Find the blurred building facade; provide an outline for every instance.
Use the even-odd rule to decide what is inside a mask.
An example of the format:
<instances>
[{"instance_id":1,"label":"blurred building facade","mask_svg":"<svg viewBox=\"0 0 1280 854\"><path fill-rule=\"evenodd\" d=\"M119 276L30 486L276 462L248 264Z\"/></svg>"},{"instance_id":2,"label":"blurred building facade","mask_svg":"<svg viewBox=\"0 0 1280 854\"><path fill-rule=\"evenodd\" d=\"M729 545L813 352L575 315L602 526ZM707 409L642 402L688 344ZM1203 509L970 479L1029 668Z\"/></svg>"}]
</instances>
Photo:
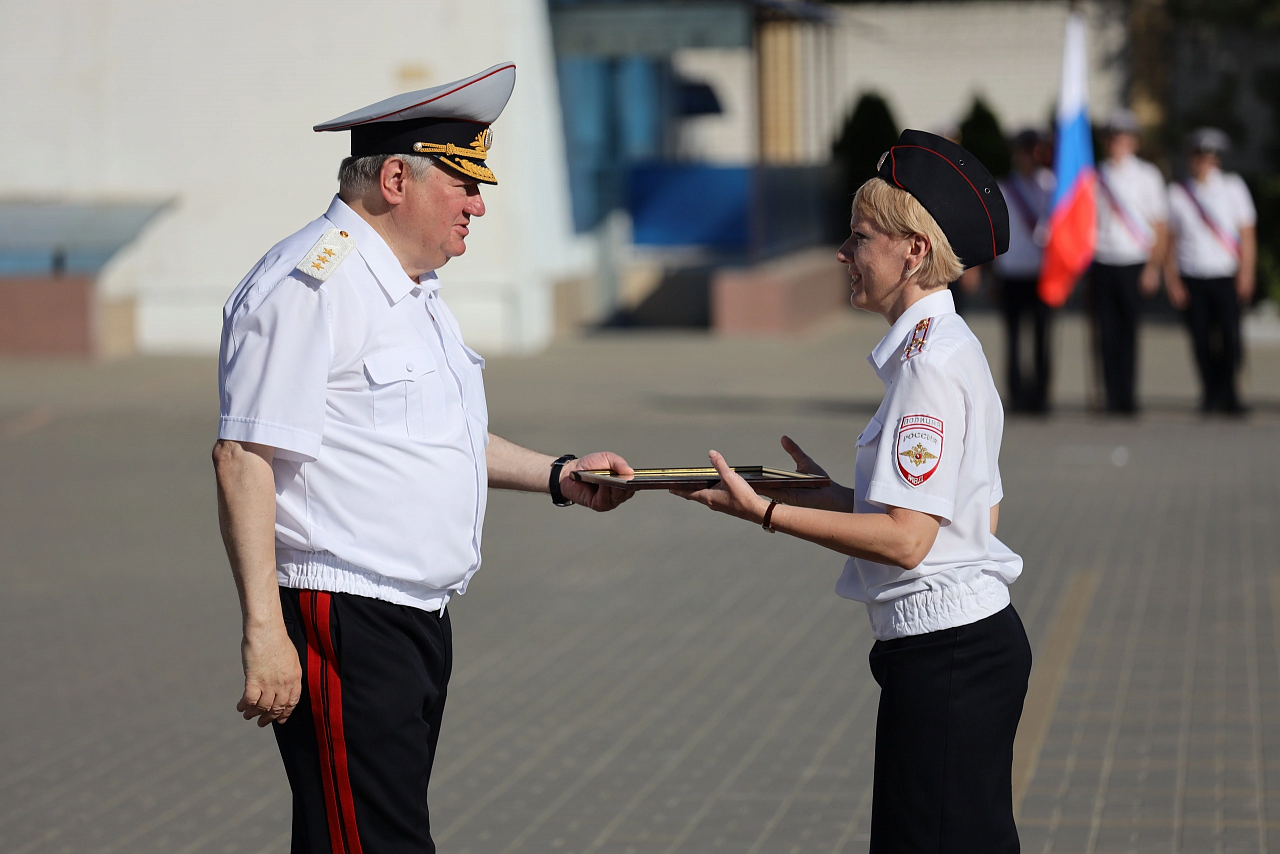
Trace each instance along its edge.
<instances>
[{"instance_id":1,"label":"blurred building facade","mask_svg":"<svg viewBox=\"0 0 1280 854\"><path fill-rule=\"evenodd\" d=\"M757 264L816 244L836 242L848 203L831 152L859 98L868 92L883 96L901 126L944 132L954 130L977 97L993 108L1006 128L1050 125L1056 96L1068 2L926 2L825 4L794 0L628 0L550 0L567 140L573 155L569 169L575 227L596 236L602 295L595 304L606 309L619 296L624 314L657 292L665 303L663 264L702 266ZM1091 107L1102 115L1119 103L1126 84L1124 11L1119 3L1084 4L1091 27ZM695 305L678 324L703 316Z\"/></svg>"},{"instance_id":2,"label":"blurred building facade","mask_svg":"<svg viewBox=\"0 0 1280 854\"><path fill-rule=\"evenodd\" d=\"M510 58L520 67L514 98L496 126L492 161L502 183L484 191L489 212L469 238L469 252L442 271L446 296L472 342L487 352L531 352L553 335L559 284L627 275L627 265L650 264L633 244L658 252L704 250L750 263L821 240L832 211L820 204L833 142L859 95L872 90L886 97L901 125L936 130L955 125L976 94L992 105L1006 128L1047 124L1056 92L1068 2L927 2L832 5L771 0L691 0L679 3L582 0L471 0L462 11L396 0L353 6L327 0L176 4L152 0L55 0L37 5L0 0L1 138L8 156L0 162L0 218L31 205L62 211L61 220L152 210L119 252L93 252L43 238L0 247L0 276L49 276L59 264L82 264L71 273L97 277L97 328L111 328L111 351L209 352L217 348L222 302L268 247L322 212L336 188L335 172L348 144L345 134L313 134L311 125L394 93L436 85ZM1085 4L1092 27L1092 107L1100 115L1119 101L1125 84L1123 16L1113 4ZM588 29L564 30L562 12L641 15L604 38ZM599 322L614 294L579 319Z\"/></svg>"},{"instance_id":3,"label":"blurred building facade","mask_svg":"<svg viewBox=\"0 0 1280 854\"><path fill-rule=\"evenodd\" d=\"M488 213L474 231L468 252L442 271L445 294L471 341L485 350L523 352L541 347L551 335L551 283L589 261L571 223L548 19L542 0L470 0L463 8L396 0L365 4L247 0L192 4L147 0L54 0L37 4L3 0L0 4L0 147L0 205L94 210L109 218L113 206L163 208L118 255L86 261L86 273L97 273L100 307L113 317L131 313L135 347L144 352L212 352L218 348L222 304L239 280L271 245L323 213L336 189L336 168L348 149L347 134L314 134L311 125L396 93L444 83L507 59L518 63L518 80L513 99L495 128L496 144L489 159L502 183L485 191ZM0 247L0 264L10 277L43 275L49 270L40 246Z\"/></svg>"}]
</instances>

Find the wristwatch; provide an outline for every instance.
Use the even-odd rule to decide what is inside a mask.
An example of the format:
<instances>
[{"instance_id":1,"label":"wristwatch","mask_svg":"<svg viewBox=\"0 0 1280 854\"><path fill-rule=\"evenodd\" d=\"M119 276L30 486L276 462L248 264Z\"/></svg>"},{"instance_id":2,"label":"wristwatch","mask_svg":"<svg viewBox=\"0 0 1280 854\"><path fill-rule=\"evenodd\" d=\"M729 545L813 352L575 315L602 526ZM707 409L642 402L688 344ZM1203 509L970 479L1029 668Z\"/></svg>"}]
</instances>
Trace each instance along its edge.
<instances>
[{"instance_id":1,"label":"wristwatch","mask_svg":"<svg viewBox=\"0 0 1280 854\"><path fill-rule=\"evenodd\" d=\"M560 477L563 467L568 461L577 459L576 455L570 454L565 454L556 459L551 466L549 484L549 492L554 505L558 507L572 506L573 502L564 497L560 488Z\"/></svg>"}]
</instances>

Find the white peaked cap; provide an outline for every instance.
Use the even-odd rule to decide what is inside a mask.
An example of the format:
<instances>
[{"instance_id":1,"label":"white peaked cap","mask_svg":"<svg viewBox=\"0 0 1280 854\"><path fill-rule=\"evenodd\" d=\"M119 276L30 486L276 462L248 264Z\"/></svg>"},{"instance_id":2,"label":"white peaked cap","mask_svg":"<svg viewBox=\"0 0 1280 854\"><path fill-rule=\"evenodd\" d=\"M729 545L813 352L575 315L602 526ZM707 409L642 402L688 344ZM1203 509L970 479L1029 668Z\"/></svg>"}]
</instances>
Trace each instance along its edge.
<instances>
[{"instance_id":1,"label":"white peaked cap","mask_svg":"<svg viewBox=\"0 0 1280 854\"><path fill-rule=\"evenodd\" d=\"M500 116L512 93L515 84L516 67L513 62L499 64L467 78L431 88L394 96L314 126L315 131L338 131L375 122L395 122L416 119L452 119L489 125Z\"/></svg>"}]
</instances>

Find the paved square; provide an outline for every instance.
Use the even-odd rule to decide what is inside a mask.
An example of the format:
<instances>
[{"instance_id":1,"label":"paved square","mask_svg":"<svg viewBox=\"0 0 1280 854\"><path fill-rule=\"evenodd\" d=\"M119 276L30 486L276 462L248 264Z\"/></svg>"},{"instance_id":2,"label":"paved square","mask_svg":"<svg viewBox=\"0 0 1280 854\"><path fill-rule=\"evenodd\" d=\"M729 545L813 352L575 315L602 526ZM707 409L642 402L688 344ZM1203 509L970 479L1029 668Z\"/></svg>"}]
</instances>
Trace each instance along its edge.
<instances>
[{"instance_id":1,"label":"paved square","mask_svg":"<svg viewBox=\"0 0 1280 854\"><path fill-rule=\"evenodd\" d=\"M766 533L663 494L643 495L609 516L553 508L544 496L492 495L482 571L453 609L458 656L432 792L434 831L444 853L861 852L867 847L876 687L865 666L870 640L863 608L831 593L842 560L811 545ZM999 532L1027 561L1013 596L1031 635L1037 659L1014 772L1025 852L1265 851L1280 844L1280 350L1251 352L1249 387L1256 409L1247 421L1204 420L1195 415L1189 349L1180 329L1151 326L1143 332L1143 417L1113 422L1086 414L1081 325L1067 317L1058 329L1058 412L1048 420L1008 419L1002 462L1006 493ZM134 359L110 363L0 361L0 643L0 850L7 852L285 852L289 838L289 794L270 734L239 721L238 614L216 527L209 449L215 433L216 384L212 359ZM711 446L738 462L785 463L777 438L786 431L844 481L852 475L852 442L877 403L880 389L862 357L883 330L878 319L847 317L800 339L731 341L683 333L610 334L562 343L535 359L491 359L487 375L494 432L552 453L614 448L636 464L700 463ZM974 320L1000 378L997 328L982 316Z\"/></svg>"}]
</instances>

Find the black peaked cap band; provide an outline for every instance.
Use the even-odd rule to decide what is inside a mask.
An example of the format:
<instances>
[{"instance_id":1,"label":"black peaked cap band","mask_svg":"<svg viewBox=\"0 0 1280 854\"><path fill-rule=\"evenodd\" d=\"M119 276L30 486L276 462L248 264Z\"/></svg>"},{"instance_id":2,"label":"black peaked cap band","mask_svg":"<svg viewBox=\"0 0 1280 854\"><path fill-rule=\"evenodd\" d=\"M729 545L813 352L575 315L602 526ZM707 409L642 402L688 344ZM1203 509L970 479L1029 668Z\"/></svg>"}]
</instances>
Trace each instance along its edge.
<instances>
[{"instance_id":1,"label":"black peaked cap band","mask_svg":"<svg viewBox=\"0 0 1280 854\"><path fill-rule=\"evenodd\" d=\"M966 269L989 262L1009 249L1009 217L1007 204L995 179L977 158L961 146L937 135L915 130L903 130L897 145L890 149L879 165L878 177L914 196L938 224Z\"/></svg>"},{"instance_id":2,"label":"black peaked cap band","mask_svg":"<svg viewBox=\"0 0 1280 854\"><path fill-rule=\"evenodd\" d=\"M496 178L485 161L492 138L488 124L452 119L418 119L410 120L366 123L351 127L351 157L416 154L430 156L443 165L464 176L482 183L496 184Z\"/></svg>"}]
</instances>

